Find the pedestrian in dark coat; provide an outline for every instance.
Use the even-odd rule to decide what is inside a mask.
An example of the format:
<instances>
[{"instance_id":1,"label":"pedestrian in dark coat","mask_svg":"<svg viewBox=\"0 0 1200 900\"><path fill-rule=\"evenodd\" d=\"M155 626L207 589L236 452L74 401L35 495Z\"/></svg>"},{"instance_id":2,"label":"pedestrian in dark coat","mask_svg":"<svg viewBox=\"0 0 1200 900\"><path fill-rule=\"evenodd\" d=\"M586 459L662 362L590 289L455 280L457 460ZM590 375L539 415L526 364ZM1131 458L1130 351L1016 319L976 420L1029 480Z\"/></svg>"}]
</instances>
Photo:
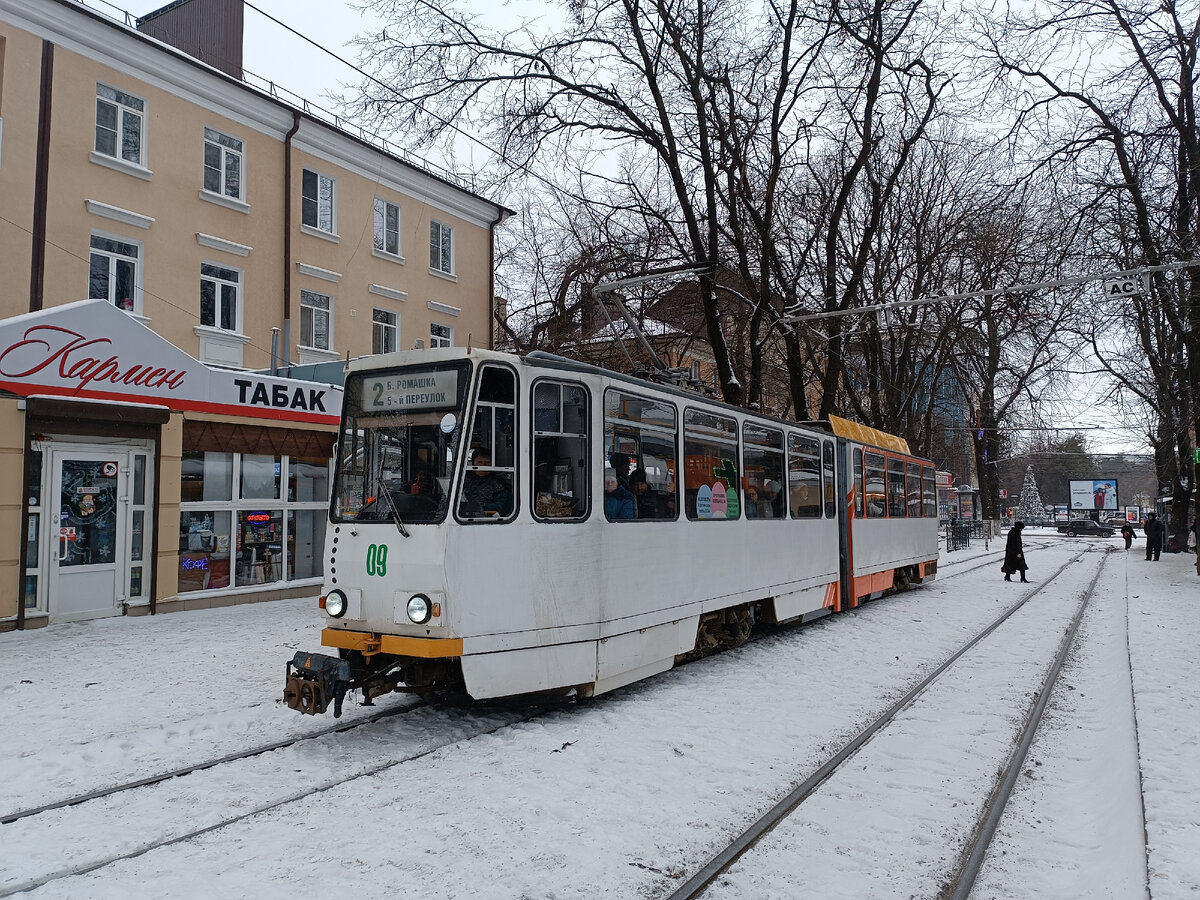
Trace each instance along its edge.
<instances>
[{"instance_id":1,"label":"pedestrian in dark coat","mask_svg":"<svg viewBox=\"0 0 1200 900\"><path fill-rule=\"evenodd\" d=\"M1121 532L1125 542L1125 549L1130 549L1135 532L1132 526L1128 521L1122 527Z\"/></svg>"},{"instance_id":2,"label":"pedestrian in dark coat","mask_svg":"<svg viewBox=\"0 0 1200 900\"><path fill-rule=\"evenodd\" d=\"M1146 560L1159 561L1163 545L1165 526L1157 517L1156 513L1150 512L1147 516L1145 525L1146 545Z\"/></svg>"},{"instance_id":3,"label":"pedestrian in dark coat","mask_svg":"<svg viewBox=\"0 0 1200 900\"><path fill-rule=\"evenodd\" d=\"M1020 582L1027 583L1025 575L1027 568L1023 552L1022 535L1024 523L1020 521L1015 521L1008 534L1002 571L1005 576L1004 581L1011 581L1011 573L1020 572Z\"/></svg>"}]
</instances>

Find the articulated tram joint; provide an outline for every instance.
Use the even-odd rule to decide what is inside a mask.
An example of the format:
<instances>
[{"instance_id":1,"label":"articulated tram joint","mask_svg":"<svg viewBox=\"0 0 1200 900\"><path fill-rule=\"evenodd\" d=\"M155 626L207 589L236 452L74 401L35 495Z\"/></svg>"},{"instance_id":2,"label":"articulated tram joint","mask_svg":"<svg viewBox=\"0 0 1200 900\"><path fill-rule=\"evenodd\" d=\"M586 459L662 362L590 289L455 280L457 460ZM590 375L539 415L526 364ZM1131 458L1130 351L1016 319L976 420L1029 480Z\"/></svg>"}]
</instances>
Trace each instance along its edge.
<instances>
[{"instance_id":1,"label":"articulated tram joint","mask_svg":"<svg viewBox=\"0 0 1200 900\"><path fill-rule=\"evenodd\" d=\"M300 651L286 664L284 699L288 706L304 714L313 715L324 713L332 699L335 719L341 716L344 697L352 685L350 661L325 655Z\"/></svg>"}]
</instances>

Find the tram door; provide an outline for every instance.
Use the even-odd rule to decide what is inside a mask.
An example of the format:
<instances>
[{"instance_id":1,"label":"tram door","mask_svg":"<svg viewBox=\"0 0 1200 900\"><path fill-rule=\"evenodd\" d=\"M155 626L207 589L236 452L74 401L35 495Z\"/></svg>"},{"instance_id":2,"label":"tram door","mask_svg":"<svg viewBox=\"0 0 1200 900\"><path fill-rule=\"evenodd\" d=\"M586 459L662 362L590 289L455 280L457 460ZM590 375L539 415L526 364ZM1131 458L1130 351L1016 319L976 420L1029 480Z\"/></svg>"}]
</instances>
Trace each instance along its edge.
<instances>
[{"instance_id":1,"label":"tram door","mask_svg":"<svg viewBox=\"0 0 1200 900\"><path fill-rule=\"evenodd\" d=\"M149 583L143 576L148 536L148 485L150 453L145 449L117 446L60 444L50 449L46 498L52 515L47 516L45 573L48 609L52 622L72 621L122 614L124 602L142 595Z\"/></svg>"}]
</instances>

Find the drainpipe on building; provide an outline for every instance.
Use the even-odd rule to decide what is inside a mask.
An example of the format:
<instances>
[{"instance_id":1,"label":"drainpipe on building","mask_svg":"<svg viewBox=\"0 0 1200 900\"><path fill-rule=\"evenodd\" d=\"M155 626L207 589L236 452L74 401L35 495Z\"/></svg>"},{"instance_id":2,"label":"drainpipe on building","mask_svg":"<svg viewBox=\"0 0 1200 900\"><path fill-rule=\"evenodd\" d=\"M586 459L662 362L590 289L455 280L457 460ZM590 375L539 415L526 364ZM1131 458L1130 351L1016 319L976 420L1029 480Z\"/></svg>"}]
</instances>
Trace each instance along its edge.
<instances>
[{"instance_id":1,"label":"drainpipe on building","mask_svg":"<svg viewBox=\"0 0 1200 900\"><path fill-rule=\"evenodd\" d=\"M291 263L292 259L291 244L293 223L292 218L292 139L299 129L301 121L301 113L293 111L293 125L285 137L285 160L284 269L283 325L282 338L283 342L282 363L284 368L290 370L291 311ZM275 362L272 358L273 374L275 374Z\"/></svg>"},{"instance_id":2,"label":"drainpipe on building","mask_svg":"<svg viewBox=\"0 0 1200 900\"><path fill-rule=\"evenodd\" d=\"M43 308L48 187L49 175L53 74L54 44L43 40L37 134L32 235L29 310L33 312Z\"/></svg>"},{"instance_id":3,"label":"drainpipe on building","mask_svg":"<svg viewBox=\"0 0 1200 900\"><path fill-rule=\"evenodd\" d=\"M489 288L488 311L488 338L487 349L495 350L495 331L496 327L495 314L495 228L509 216L506 210L500 209L496 219L489 225Z\"/></svg>"}]
</instances>

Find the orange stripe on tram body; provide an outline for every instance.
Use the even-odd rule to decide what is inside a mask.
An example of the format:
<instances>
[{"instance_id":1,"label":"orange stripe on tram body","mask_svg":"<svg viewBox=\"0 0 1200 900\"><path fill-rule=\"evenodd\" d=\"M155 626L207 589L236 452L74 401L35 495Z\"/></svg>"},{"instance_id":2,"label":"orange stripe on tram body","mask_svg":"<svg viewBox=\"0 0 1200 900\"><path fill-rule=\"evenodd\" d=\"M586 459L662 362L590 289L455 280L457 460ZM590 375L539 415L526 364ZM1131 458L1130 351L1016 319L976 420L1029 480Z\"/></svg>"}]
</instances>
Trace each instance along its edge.
<instances>
[{"instance_id":1,"label":"orange stripe on tram body","mask_svg":"<svg viewBox=\"0 0 1200 900\"><path fill-rule=\"evenodd\" d=\"M426 658L452 658L461 657L463 652L463 639L439 639L407 637L394 635L355 632L326 628L322 632L322 644L327 647L356 650L368 655L383 653L399 656Z\"/></svg>"}]
</instances>

